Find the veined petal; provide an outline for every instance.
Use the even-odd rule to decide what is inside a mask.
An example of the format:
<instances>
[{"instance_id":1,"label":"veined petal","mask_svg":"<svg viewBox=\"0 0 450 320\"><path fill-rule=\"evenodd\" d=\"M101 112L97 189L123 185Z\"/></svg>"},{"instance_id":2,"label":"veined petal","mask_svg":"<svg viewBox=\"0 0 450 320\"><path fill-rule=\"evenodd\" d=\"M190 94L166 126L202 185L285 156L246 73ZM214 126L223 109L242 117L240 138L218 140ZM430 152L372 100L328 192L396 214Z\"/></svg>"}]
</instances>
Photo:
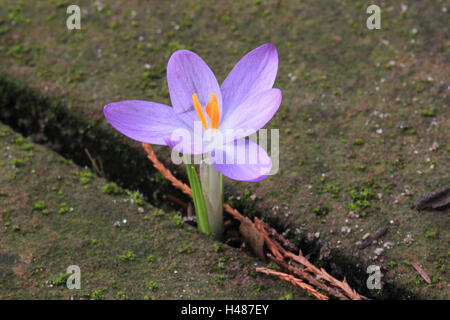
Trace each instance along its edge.
<instances>
[{"instance_id":1,"label":"veined petal","mask_svg":"<svg viewBox=\"0 0 450 320\"><path fill-rule=\"evenodd\" d=\"M242 181L259 181L265 179L270 173L272 165L271 159L267 152L256 143L245 139L239 139L217 148L211 152L211 160L213 165L219 172L232 179Z\"/></svg>"},{"instance_id":2,"label":"veined petal","mask_svg":"<svg viewBox=\"0 0 450 320\"><path fill-rule=\"evenodd\" d=\"M276 48L271 44L264 44L245 55L234 67L221 86L223 102L223 112L220 113L223 121L233 112L235 108L242 104L247 98L251 96L272 88L275 81L278 68L278 56Z\"/></svg>"},{"instance_id":3,"label":"veined petal","mask_svg":"<svg viewBox=\"0 0 450 320\"><path fill-rule=\"evenodd\" d=\"M190 130L176 115L173 108L159 103L137 100L128 100L107 104L104 108L104 115L108 122L117 130L132 139L142 142L153 144L166 145L163 137L171 135L173 131L180 128L184 128Z\"/></svg>"},{"instance_id":4,"label":"veined petal","mask_svg":"<svg viewBox=\"0 0 450 320\"><path fill-rule=\"evenodd\" d=\"M176 115L180 120L184 122L185 125L193 130L194 130L194 126L195 122L200 121L198 116L196 110L191 110L181 113L176 113Z\"/></svg>"},{"instance_id":5,"label":"veined petal","mask_svg":"<svg viewBox=\"0 0 450 320\"><path fill-rule=\"evenodd\" d=\"M196 54L188 50L178 50L170 57L167 68L167 78L170 96L173 107L176 113L181 113L193 110L193 95L196 94L201 105L206 106L210 100L210 94L213 93L216 95L220 110L222 106L222 97L219 85L214 74L207 64Z\"/></svg>"},{"instance_id":6,"label":"veined petal","mask_svg":"<svg viewBox=\"0 0 450 320\"><path fill-rule=\"evenodd\" d=\"M270 121L280 106L282 99L282 95L281 90L274 88L275 89L270 89L249 97L226 118L222 124L220 129L225 137L224 141L230 141L234 139L239 139L252 134L256 132L263 127L266 123Z\"/></svg>"}]
</instances>

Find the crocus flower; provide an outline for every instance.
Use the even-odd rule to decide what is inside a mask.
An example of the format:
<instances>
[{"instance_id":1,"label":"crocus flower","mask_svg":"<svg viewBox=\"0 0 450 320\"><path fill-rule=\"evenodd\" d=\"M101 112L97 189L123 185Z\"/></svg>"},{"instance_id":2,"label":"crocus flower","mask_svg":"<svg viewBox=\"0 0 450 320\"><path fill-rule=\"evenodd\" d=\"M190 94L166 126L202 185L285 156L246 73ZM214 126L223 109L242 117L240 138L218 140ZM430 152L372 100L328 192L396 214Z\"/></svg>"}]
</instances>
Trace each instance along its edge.
<instances>
[{"instance_id":1,"label":"crocus flower","mask_svg":"<svg viewBox=\"0 0 450 320\"><path fill-rule=\"evenodd\" d=\"M173 53L169 60L167 68L167 79L172 107L160 103L136 100L131 100L112 103L105 106L104 113L106 118L114 128L132 139L150 144L167 145L176 151L187 154L209 154L213 166L224 175L232 179L244 181L258 181L266 178L271 169L271 160L266 151L256 143L244 138L260 130L273 116L280 106L282 95L280 90L273 87L278 67L278 57L276 48L271 44L265 44L246 54L234 67L220 87L211 68L196 54L188 50L180 50Z\"/></svg>"}]
</instances>

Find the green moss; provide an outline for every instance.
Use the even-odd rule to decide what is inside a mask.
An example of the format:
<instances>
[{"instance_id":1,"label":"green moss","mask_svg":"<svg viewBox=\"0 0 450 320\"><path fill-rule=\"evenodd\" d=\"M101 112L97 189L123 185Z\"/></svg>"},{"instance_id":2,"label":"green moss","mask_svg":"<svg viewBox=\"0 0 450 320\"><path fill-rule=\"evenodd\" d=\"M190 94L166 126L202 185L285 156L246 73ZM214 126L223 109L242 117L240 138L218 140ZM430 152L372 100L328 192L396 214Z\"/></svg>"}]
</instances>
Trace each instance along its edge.
<instances>
[{"instance_id":1,"label":"green moss","mask_svg":"<svg viewBox=\"0 0 450 320\"><path fill-rule=\"evenodd\" d=\"M13 45L7 52L7 56L10 56L20 60L23 60L25 57L30 51L30 49L25 47L23 44L15 44L17 45Z\"/></svg>"},{"instance_id":2,"label":"green moss","mask_svg":"<svg viewBox=\"0 0 450 320\"><path fill-rule=\"evenodd\" d=\"M404 260L403 259L402 264L408 267L411 267L412 266L410 261L406 260Z\"/></svg>"},{"instance_id":3,"label":"green moss","mask_svg":"<svg viewBox=\"0 0 450 320\"><path fill-rule=\"evenodd\" d=\"M292 294L290 293L286 293L285 295L279 298L279 300L292 300L293 298Z\"/></svg>"},{"instance_id":4,"label":"green moss","mask_svg":"<svg viewBox=\"0 0 450 320\"><path fill-rule=\"evenodd\" d=\"M170 41L167 46L168 50L167 53L170 54L171 54L176 51L179 50L185 49L189 49L189 47L180 43L176 41Z\"/></svg>"},{"instance_id":5,"label":"green moss","mask_svg":"<svg viewBox=\"0 0 450 320\"><path fill-rule=\"evenodd\" d=\"M183 219L182 218L182 217L175 213L172 218L172 220L176 227L180 228L183 227L184 223Z\"/></svg>"},{"instance_id":6,"label":"green moss","mask_svg":"<svg viewBox=\"0 0 450 320\"><path fill-rule=\"evenodd\" d=\"M216 244L215 242L213 246L214 248L214 252L219 253L225 251L225 247L222 243L218 242L216 242Z\"/></svg>"},{"instance_id":7,"label":"green moss","mask_svg":"<svg viewBox=\"0 0 450 320\"><path fill-rule=\"evenodd\" d=\"M126 193L131 200L131 201L137 205L142 206L144 205L143 195L141 193L137 192L132 192L128 190L126 190Z\"/></svg>"},{"instance_id":8,"label":"green moss","mask_svg":"<svg viewBox=\"0 0 450 320\"><path fill-rule=\"evenodd\" d=\"M15 139L14 143L20 145L20 149L26 151L32 150L33 149L33 145L30 143L29 139L24 138L20 136L19 137Z\"/></svg>"},{"instance_id":9,"label":"green moss","mask_svg":"<svg viewBox=\"0 0 450 320\"><path fill-rule=\"evenodd\" d=\"M194 248L191 246L185 243L183 247L178 249L177 250L178 253L183 254L191 254L195 252L195 248Z\"/></svg>"},{"instance_id":10,"label":"green moss","mask_svg":"<svg viewBox=\"0 0 450 320\"><path fill-rule=\"evenodd\" d=\"M1 127L0 134L0 138L6 137L10 135L11 133L10 129L7 127L3 127L2 129Z\"/></svg>"},{"instance_id":11,"label":"green moss","mask_svg":"<svg viewBox=\"0 0 450 320\"><path fill-rule=\"evenodd\" d=\"M447 259L445 258L439 258L438 260L433 263L434 267L440 272L442 273L446 273L447 271L447 266L446 268L447 263Z\"/></svg>"},{"instance_id":12,"label":"green moss","mask_svg":"<svg viewBox=\"0 0 450 320\"><path fill-rule=\"evenodd\" d=\"M84 170L79 173L80 178L79 182L83 185L89 184L94 176L92 172L88 170Z\"/></svg>"},{"instance_id":13,"label":"green moss","mask_svg":"<svg viewBox=\"0 0 450 320\"><path fill-rule=\"evenodd\" d=\"M256 270L253 268L247 268L249 269L245 269L247 270L245 271L248 276L255 277L257 274Z\"/></svg>"},{"instance_id":14,"label":"green moss","mask_svg":"<svg viewBox=\"0 0 450 320\"><path fill-rule=\"evenodd\" d=\"M418 114L423 117L432 117L436 116L436 111L434 107L429 107L431 108L419 110Z\"/></svg>"},{"instance_id":15,"label":"green moss","mask_svg":"<svg viewBox=\"0 0 450 320\"><path fill-rule=\"evenodd\" d=\"M349 210L354 211L362 211L369 208L371 205L370 199L371 200L377 199L377 195L372 182L366 180L363 185L359 185L349 190L349 194L352 200L348 205Z\"/></svg>"},{"instance_id":16,"label":"green moss","mask_svg":"<svg viewBox=\"0 0 450 320\"><path fill-rule=\"evenodd\" d=\"M436 239L436 232L432 231L428 231L425 233L425 237L428 239Z\"/></svg>"},{"instance_id":17,"label":"green moss","mask_svg":"<svg viewBox=\"0 0 450 320\"><path fill-rule=\"evenodd\" d=\"M225 282L226 276L224 275L215 275L214 278L215 283L220 286L223 286L224 284L224 280Z\"/></svg>"},{"instance_id":18,"label":"green moss","mask_svg":"<svg viewBox=\"0 0 450 320\"><path fill-rule=\"evenodd\" d=\"M98 289L93 291L90 296L92 300L105 300L104 291L106 291L103 287L102 289Z\"/></svg>"},{"instance_id":19,"label":"green moss","mask_svg":"<svg viewBox=\"0 0 450 320\"><path fill-rule=\"evenodd\" d=\"M327 205L326 204L316 207L313 208L313 213L317 215L327 215L329 213L330 209L331 208Z\"/></svg>"},{"instance_id":20,"label":"green moss","mask_svg":"<svg viewBox=\"0 0 450 320\"><path fill-rule=\"evenodd\" d=\"M153 216L158 217L160 217L164 215L164 212L161 210L156 210L153 212Z\"/></svg>"},{"instance_id":21,"label":"green moss","mask_svg":"<svg viewBox=\"0 0 450 320\"><path fill-rule=\"evenodd\" d=\"M80 183L83 185L84 185L88 184L91 180L89 178L85 177L81 177L80 179Z\"/></svg>"},{"instance_id":22,"label":"green moss","mask_svg":"<svg viewBox=\"0 0 450 320\"><path fill-rule=\"evenodd\" d=\"M63 202L59 204L60 208L58 209L58 213L61 214L65 214L70 212L71 210L68 206L66 202Z\"/></svg>"},{"instance_id":23,"label":"green moss","mask_svg":"<svg viewBox=\"0 0 450 320\"><path fill-rule=\"evenodd\" d=\"M159 286L155 281L150 281L148 284L148 286L149 290L153 292L158 290Z\"/></svg>"},{"instance_id":24,"label":"green moss","mask_svg":"<svg viewBox=\"0 0 450 320\"><path fill-rule=\"evenodd\" d=\"M101 187L101 191L105 194L114 195L120 194L121 193L121 189L113 182L105 184Z\"/></svg>"},{"instance_id":25,"label":"green moss","mask_svg":"<svg viewBox=\"0 0 450 320\"><path fill-rule=\"evenodd\" d=\"M16 168L20 168L24 166L25 164L26 163L22 160L17 158L12 158L10 162L11 165Z\"/></svg>"},{"instance_id":26,"label":"green moss","mask_svg":"<svg viewBox=\"0 0 450 320\"><path fill-rule=\"evenodd\" d=\"M395 268L398 264L394 261L389 261L388 265L392 268Z\"/></svg>"},{"instance_id":27,"label":"green moss","mask_svg":"<svg viewBox=\"0 0 450 320\"><path fill-rule=\"evenodd\" d=\"M269 263L266 267L268 268L276 271L280 271L281 269L278 265L271 263Z\"/></svg>"},{"instance_id":28,"label":"green moss","mask_svg":"<svg viewBox=\"0 0 450 320\"><path fill-rule=\"evenodd\" d=\"M1 26L0 29L0 35L6 34L10 29L9 26L5 25L6 26Z\"/></svg>"},{"instance_id":29,"label":"green moss","mask_svg":"<svg viewBox=\"0 0 450 320\"><path fill-rule=\"evenodd\" d=\"M328 194L333 198L337 198L340 193L342 189L341 184L338 182L335 183L325 182L325 180L321 178L321 180L319 184L318 184L316 188L316 192L320 194L325 193L323 194Z\"/></svg>"},{"instance_id":30,"label":"green moss","mask_svg":"<svg viewBox=\"0 0 450 320\"><path fill-rule=\"evenodd\" d=\"M119 258L120 261L133 261L137 258L136 257L135 253L131 251L127 251L126 253L120 255Z\"/></svg>"},{"instance_id":31,"label":"green moss","mask_svg":"<svg viewBox=\"0 0 450 320\"><path fill-rule=\"evenodd\" d=\"M59 275L57 279L48 281L50 282L48 283L55 286L61 286L66 285L68 278L72 275L70 274L63 273Z\"/></svg>"},{"instance_id":32,"label":"green moss","mask_svg":"<svg viewBox=\"0 0 450 320\"><path fill-rule=\"evenodd\" d=\"M33 204L33 210L41 211L45 209L46 207L45 201L41 200L42 201L38 201Z\"/></svg>"}]
</instances>

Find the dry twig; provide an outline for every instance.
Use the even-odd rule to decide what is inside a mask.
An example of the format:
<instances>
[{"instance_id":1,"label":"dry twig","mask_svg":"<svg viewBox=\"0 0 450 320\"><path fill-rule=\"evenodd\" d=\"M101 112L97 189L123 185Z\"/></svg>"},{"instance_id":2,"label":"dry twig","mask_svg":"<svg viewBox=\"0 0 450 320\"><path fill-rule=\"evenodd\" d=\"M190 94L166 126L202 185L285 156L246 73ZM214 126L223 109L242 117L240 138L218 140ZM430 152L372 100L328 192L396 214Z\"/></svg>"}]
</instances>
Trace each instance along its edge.
<instances>
[{"instance_id":1,"label":"dry twig","mask_svg":"<svg viewBox=\"0 0 450 320\"><path fill-rule=\"evenodd\" d=\"M316 287L332 295L341 300L349 300L349 298L344 295L339 290L332 287L328 286L319 280L315 278L315 276L297 267L292 266L287 263L276 258L269 253L267 255L271 261L292 274L307 281Z\"/></svg>"},{"instance_id":2,"label":"dry twig","mask_svg":"<svg viewBox=\"0 0 450 320\"><path fill-rule=\"evenodd\" d=\"M97 165L96 162L96 161L91 155L87 148L84 148L84 150L96 172L97 175L103 178L105 178L105 174L103 169L103 165L101 159L99 158L100 169Z\"/></svg>"}]
</instances>

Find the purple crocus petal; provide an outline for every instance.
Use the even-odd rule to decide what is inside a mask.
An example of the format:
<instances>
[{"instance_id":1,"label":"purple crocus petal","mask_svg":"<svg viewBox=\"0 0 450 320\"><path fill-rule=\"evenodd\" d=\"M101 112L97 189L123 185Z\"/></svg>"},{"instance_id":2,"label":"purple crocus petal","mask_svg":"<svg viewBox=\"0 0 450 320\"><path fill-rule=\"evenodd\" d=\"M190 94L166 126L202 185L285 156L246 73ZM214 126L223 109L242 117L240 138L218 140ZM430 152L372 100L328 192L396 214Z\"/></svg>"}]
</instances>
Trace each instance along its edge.
<instances>
[{"instance_id":1,"label":"purple crocus petal","mask_svg":"<svg viewBox=\"0 0 450 320\"><path fill-rule=\"evenodd\" d=\"M205 106L210 100L210 94L214 93L217 98L220 112L222 107L222 97L219 85L214 74L207 64L196 54L188 50L178 50L172 54L169 60L167 68L167 78L170 96L173 107L176 113L181 113L193 110L193 101L192 97L195 92L202 106Z\"/></svg>"},{"instance_id":2,"label":"purple crocus petal","mask_svg":"<svg viewBox=\"0 0 450 320\"><path fill-rule=\"evenodd\" d=\"M181 113L176 113L176 115L179 119L179 120L183 121L185 125L193 130L194 130L194 125L196 121L200 121L196 111L194 110L190 110L192 111L188 111ZM200 127L203 128L201 124L200 123Z\"/></svg>"},{"instance_id":3,"label":"purple crocus petal","mask_svg":"<svg viewBox=\"0 0 450 320\"><path fill-rule=\"evenodd\" d=\"M142 142L152 144L167 145L163 137L171 134L175 129L183 128L186 130L190 130L176 115L173 108L159 103L136 100L123 101L107 104L104 108L104 114L108 122L117 130L132 139Z\"/></svg>"},{"instance_id":4,"label":"purple crocus petal","mask_svg":"<svg viewBox=\"0 0 450 320\"><path fill-rule=\"evenodd\" d=\"M282 94L280 89L273 88L249 97L238 107L234 111L234 112L225 119L220 128L221 131L225 137L225 141L230 141L233 139L239 139L254 133L263 127L266 123L270 121L280 106L282 99Z\"/></svg>"},{"instance_id":5,"label":"purple crocus petal","mask_svg":"<svg viewBox=\"0 0 450 320\"><path fill-rule=\"evenodd\" d=\"M221 118L225 119L233 112L235 108L242 104L248 97L269 89L273 87L278 69L278 56L276 48L271 44L264 44L245 55L235 66L222 84L221 88L224 106Z\"/></svg>"},{"instance_id":6,"label":"purple crocus petal","mask_svg":"<svg viewBox=\"0 0 450 320\"><path fill-rule=\"evenodd\" d=\"M270 173L272 165L271 159L267 152L256 143L245 139L239 139L217 148L211 152L211 162L216 169L224 175L232 179L242 181L259 181L265 179Z\"/></svg>"}]
</instances>

